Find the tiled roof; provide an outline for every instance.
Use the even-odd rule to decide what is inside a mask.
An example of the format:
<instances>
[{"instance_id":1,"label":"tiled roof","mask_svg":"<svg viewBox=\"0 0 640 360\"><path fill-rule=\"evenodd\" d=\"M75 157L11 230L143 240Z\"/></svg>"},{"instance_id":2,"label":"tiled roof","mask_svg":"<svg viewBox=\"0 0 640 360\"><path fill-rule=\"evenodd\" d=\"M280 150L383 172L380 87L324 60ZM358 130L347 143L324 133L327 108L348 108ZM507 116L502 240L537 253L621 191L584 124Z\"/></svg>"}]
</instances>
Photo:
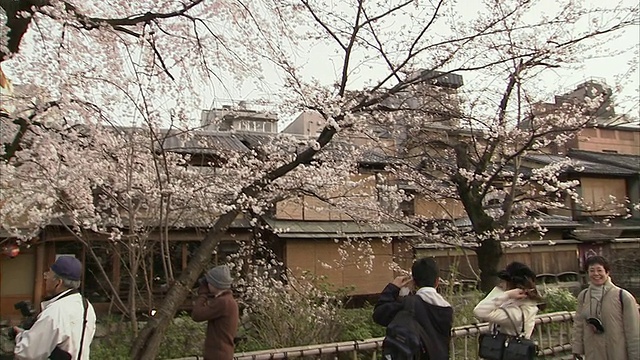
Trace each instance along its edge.
<instances>
[{"instance_id":1,"label":"tiled roof","mask_svg":"<svg viewBox=\"0 0 640 360\"><path fill-rule=\"evenodd\" d=\"M573 158L577 158L595 162L613 165L615 166L633 170L640 173L640 156L632 155L597 152L582 150L569 150L569 156Z\"/></svg>"},{"instance_id":2,"label":"tiled roof","mask_svg":"<svg viewBox=\"0 0 640 360\"><path fill-rule=\"evenodd\" d=\"M192 132L186 135L182 134L167 134L162 141L164 149L171 151L207 154L217 153L225 151L245 152L249 151L248 147L242 142L240 137L233 133L211 132Z\"/></svg>"},{"instance_id":3,"label":"tiled roof","mask_svg":"<svg viewBox=\"0 0 640 360\"><path fill-rule=\"evenodd\" d=\"M510 225L517 227L528 226L527 224L531 223L535 219L539 225L548 228L575 228L584 226L578 222L573 220L569 217L557 215L550 215L539 212L536 216L528 216L525 218L517 217L510 220ZM473 225L468 217L463 217L454 220L455 225L460 228L467 228Z\"/></svg>"},{"instance_id":4,"label":"tiled roof","mask_svg":"<svg viewBox=\"0 0 640 360\"><path fill-rule=\"evenodd\" d=\"M370 223L359 223L351 221L314 221L292 220L281 220L266 218L264 219L274 232L281 238L318 238L329 239L355 237L364 238L368 237L401 236L420 236L420 233L405 224L394 222L374 224Z\"/></svg>"},{"instance_id":5,"label":"tiled roof","mask_svg":"<svg viewBox=\"0 0 640 360\"><path fill-rule=\"evenodd\" d=\"M637 174L637 172L626 168L603 163L579 159L573 157L569 158L569 156L541 154L530 154L525 156L525 160L541 164L546 165L567 160L567 159L572 160L573 166L572 165L568 171L570 173L577 173L601 175L628 176L632 176Z\"/></svg>"}]
</instances>

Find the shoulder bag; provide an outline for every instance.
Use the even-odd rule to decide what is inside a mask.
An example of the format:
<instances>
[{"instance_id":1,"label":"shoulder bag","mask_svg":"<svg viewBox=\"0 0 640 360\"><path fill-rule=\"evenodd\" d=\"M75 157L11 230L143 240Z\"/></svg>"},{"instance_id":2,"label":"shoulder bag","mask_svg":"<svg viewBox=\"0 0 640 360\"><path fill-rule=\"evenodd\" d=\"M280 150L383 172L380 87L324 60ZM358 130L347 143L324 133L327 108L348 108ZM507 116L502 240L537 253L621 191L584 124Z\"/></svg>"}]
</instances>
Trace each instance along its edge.
<instances>
[{"instance_id":1,"label":"shoulder bag","mask_svg":"<svg viewBox=\"0 0 640 360\"><path fill-rule=\"evenodd\" d=\"M515 336L502 333L499 332L495 323L490 334L481 334L479 340L479 356L484 359L491 360L533 360L536 354L536 346L534 342L524 336L524 313L520 307L522 322L520 334ZM513 328L517 330L516 326L506 309L501 308L505 313L513 326Z\"/></svg>"}]
</instances>

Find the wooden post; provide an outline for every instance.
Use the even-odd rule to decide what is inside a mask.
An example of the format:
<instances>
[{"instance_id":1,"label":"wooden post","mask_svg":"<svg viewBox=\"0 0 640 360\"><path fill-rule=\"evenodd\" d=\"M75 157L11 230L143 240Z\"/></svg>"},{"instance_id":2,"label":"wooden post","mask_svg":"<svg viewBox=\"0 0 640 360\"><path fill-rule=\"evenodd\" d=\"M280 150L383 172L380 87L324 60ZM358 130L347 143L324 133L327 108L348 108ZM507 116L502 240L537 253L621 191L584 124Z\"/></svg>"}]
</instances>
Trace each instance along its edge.
<instances>
[{"instance_id":1,"label":"wooden post","mask_svg":"<svg viewBox=\"0 0 640 360\"><path fill-rule=\"evenodd\" d=\"M83 296L87 296L84 293L86 281L85 280L86 276L85 275L87 271L86 254L86 245L82 244L80 257L81 255L80 262L81 260L83 270L81 276L81 285L80 289Z\"/></svg>"},{"instance_id":2,"label":"wooden post","mask_svg":"<svg viewBox=\"0 0 640 360\"><path fill-rule=\"evenodd\" d=\"M33 299L34 309L39 310L41 301L43 297L44 281L44 273L47 269L45 267L45 263L47 260L45 254L45 250L46 244L44 241L40 241L40 242L36 244L35 255L35 283L34 288Z\"/></svg>"},{"instance_id":3,"label":"wooden post","mask_svg":"<svg viewBox=\"0 0 640 360\"><path fill-rule=\"evenodd\" d=\"M181 253L182 257L181 266L181 272L187 267L188 261L188 253L187 242L182 242L181 249L182 247Z\"/></svg>"},{"instance_id":4,"label":"wooden post","mask_svg":"<svg viewBox=\"0 0 640 360\"><path fill-rule=\"evenodd\" d=\"M111 275L112 277L112 282L115 289L117 293L112 296L120 296L120 290L121 272L120 245L117 243L113 245L113 253L111 261L112 261L112 268L113 270Z\"/></svg>"}]
</instances>

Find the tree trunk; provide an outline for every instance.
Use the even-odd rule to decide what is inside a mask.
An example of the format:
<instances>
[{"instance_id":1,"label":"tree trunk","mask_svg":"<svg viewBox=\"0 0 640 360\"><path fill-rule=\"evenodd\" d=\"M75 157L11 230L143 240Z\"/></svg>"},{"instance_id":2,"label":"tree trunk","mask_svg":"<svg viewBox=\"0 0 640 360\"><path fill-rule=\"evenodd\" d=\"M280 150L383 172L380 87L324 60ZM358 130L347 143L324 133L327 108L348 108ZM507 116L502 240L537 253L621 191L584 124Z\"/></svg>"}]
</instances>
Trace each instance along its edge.
<instances>
[{"instance_id":1,"label":"tree trunk","mask_svg":"<svg viewBox=\"0 0 640 360\"><path fill-rule=\"evenodd\" d=\"M137 303L136 298L137 294L136 290L137 284L136 280L136 275L138 271L138 263L135 255L133 251L129 251L129 263L131 271L129 273L130 280L130 284L128 292L128 300L130 320L130 324L132 331L133 337L137 336L138 332L137 311Z\"/></svg>"},{"instance_id":2,"label":"tree trunk","mask_svg":"<svg viewBox=\"0 0 640 360\"><path fill-rule=\"evenodd\" d=\"M237 209L221 216L215 224L209 231L189 262L186 269L181 274L179 278L169 290L164 300L154 316L150 318L146 325L135 339L131 352L132 359L137 360L152 360L157 358L160 345L164 338L165 333L174 317L177 307L184 302L188 295L192 286L211 259L211 255L219 242L221 237L239 213Z\"/></svg>"},{"instance_id":3,"label":"tree trunk","mask_svg":"<svg viewBox=\"0 0 640 360\"><path fill-rule=\"evenodd\" d=\"M190 289L211 259L211 255L220 240L240 211L236 209L222 215L209 231L177 281L171 286L162 304L151 319L147 323L135 340L131 350L132 360L153 360L157 358L160 345L165 333L174 317L177 307L186 299ZM317 139L320 149L309 147L297 155L294 160L271 171L262 178L245 188L242 193L249 197L255 197L265 188L267 184L287 174L301 164L310 161L318 151L331 141L337 130L335 127L325 127ZM335 122L343 119L343 115L334 117Z\"/></svg>"},{"instance_id":4,"label":"tree trunk","mask_svg":"<svg viewBox=\"0 0 640 360\"><path fill-rule=\"evenodd\" d=\"M503 253L500 240L498 239L491 238L483 241L476 250L478 264L480 271L481 290L487 294L497 283L497 277L496 275L501 258Z\"/></svg>"}]
</instances>

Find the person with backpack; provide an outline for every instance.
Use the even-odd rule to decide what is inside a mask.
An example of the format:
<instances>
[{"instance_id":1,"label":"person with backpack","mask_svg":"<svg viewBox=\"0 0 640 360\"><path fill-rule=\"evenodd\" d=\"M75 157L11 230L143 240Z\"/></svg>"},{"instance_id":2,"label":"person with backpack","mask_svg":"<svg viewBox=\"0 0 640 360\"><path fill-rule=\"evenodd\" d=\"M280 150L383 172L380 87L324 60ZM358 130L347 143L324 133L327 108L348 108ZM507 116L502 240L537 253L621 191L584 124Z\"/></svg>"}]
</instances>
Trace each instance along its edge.
<instances>
[{"instance_id":1,"label":"person with backpack","mask_svg":"<svg viewBox=\"0 0 640 360\"><path fill-rule=\"evenodd\" d=\"M601 256L591 256L585 262L585 270L588 274L590 285L578 295L577 307L572 336L572 351L575 359L594 360L633 360L640 359L640 315L634 296L627 291L613 284L610 277L610 266L607 260Z\"/></svg>"},{"instance_id":2,"label":"person with backpack","mask_svg":"<svg viewBox=\"0 0 640 360\"><path fill-rule=\"evenodd\" d=\"M439 269L434 260L429 258L421 258L413 263L410 276L398 276L384 288L373 312L373 320L378 324L386 327L386 335L383 344L383 360L440 360L449 359L449 349L453 319L453 310L451 306L436 290L439 280ZM416 294L400 297L401 288L417 288Z\"/></svg>"}]
</instances>

